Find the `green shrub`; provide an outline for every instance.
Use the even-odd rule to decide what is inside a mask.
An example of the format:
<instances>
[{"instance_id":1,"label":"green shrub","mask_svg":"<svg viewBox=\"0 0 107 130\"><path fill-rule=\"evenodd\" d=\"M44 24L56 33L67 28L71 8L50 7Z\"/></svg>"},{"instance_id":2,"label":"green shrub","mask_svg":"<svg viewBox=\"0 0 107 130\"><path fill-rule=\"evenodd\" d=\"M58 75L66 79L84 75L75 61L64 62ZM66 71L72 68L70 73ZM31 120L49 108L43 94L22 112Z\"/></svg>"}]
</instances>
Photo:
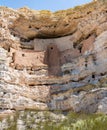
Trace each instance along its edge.
<instances>
[{"instance_id":1,"label":"green shrub","mask_svg":"<svg viewBox=\"0 0 107 130\"><path fill-rule=\"evenodd\" d=\"M42 124L43 126L43 130L107 130L107 117L106 115L98 114L100 115L95 114L91 115L81 114L83 113L78 114L74 113L70 113L67 115L67 119L66 119L62 122L60 124L56 124L51 122L50 123L48 122L44 124Z\"/></svg>"}]
</instances>

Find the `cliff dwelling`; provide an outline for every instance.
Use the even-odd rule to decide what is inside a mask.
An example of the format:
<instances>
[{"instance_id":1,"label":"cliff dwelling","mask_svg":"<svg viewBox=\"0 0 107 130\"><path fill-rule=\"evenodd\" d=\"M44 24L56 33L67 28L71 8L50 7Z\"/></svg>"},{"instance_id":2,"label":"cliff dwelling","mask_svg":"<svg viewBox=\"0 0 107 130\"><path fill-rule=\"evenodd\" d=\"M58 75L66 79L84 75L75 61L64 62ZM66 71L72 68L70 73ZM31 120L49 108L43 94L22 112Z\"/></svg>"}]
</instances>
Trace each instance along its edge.
<instances>
[{"instance_id":1,"label":"cliff dwelling","mask_svg":"<svg viewBox=\"0 0 107 130\"><path fill-rule=\"evenodd\" d=\"M65 41L61 43L56 41L58 40L56 39L55 43L48 43L46 39L45 42L46 43L39 43L39 45L40 46L36 46L38 44L38 43L35 43L35 41L29 44L29 46L32 46L33 43L34 48L32 49L25 49L17 50L10 48L10 52L12 56L12 63L11 61L10 66L18 70L24 70L22 69L33 70L43 69L46 68L47 70L47 75L52 76L61 76L63 70L61 69L61 65L68 63L72 63L72 60L77 57L80 56L80 53L78 49L75 49L73 48L71 42L68 46L66 45L70 43L66 43ZM59 41L59 39L63 40L63 38L58 38ZM44 44L44 47L41 45ZM35 46L37 47L35 49ZM60 45L61 44L63 45Z\"/></svg>"}]
</instances>

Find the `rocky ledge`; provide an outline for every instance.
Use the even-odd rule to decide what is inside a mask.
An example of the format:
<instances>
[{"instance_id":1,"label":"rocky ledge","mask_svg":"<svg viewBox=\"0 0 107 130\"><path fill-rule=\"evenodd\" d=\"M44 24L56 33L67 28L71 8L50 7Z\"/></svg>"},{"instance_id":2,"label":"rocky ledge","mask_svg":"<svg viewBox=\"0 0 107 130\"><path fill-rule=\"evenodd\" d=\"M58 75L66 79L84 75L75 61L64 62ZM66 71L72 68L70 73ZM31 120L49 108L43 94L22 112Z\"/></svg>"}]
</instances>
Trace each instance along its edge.
<instances>
[{"instance_id":1,"label":"rocky ledge","mask_svg":"<svg viewBox=\"0 0 107 130\"><path fill-rule=\"evenodd\" d=\"M16 10L11 9L6 7L0 7L0 107L1 111L4 110L12 110L10 111L19 110L31 109L38 110L58 110L67 111L71 110L76 112L80 112L93 113L100 112L107 113L107 3L103 1L95 1L88 4L71 9L59 11L53 13L49 11L38 11L32 10L26 7Z\"/></svg>"}]
</instances>

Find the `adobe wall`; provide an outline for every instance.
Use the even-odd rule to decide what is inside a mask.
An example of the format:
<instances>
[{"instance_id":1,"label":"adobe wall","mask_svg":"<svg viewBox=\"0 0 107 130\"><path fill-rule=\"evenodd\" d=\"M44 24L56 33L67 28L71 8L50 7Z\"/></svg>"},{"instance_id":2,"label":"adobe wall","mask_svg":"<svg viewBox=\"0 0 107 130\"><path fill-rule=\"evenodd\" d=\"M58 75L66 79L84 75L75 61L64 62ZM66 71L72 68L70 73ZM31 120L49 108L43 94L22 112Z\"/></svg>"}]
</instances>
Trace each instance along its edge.
<instances>
[{"instance_id":1,"label":"adobe wall","mask_svg":"<svg viewBox=\"0 0 107 130\"><path fill-rule=\"evenodd\" d=\"M48 44L49 46L52 42L53 44L54 42L55 46L56 44L59 50L60 51L64 51L68 49L73 49L73 42L69 39L71 39L71 36L66 36L64 37L59 38L47 39L34 39L36 40L32 41L33 46L34 44L34 50L37 51L46 51Z\"/></svg>"},{"instance_id":2,"label":"adobe wall","mask_svg":"<svg viewBox=\"0 0 107 130\"><path fill-rule=\"evenodd\" d=\"M60 59L61 65L66 64L64 63L69 63L70 61L70 64L73 60L75 58L79 57L81 54L78 49L68 49L60 53Z\"/></svg>"},{"instance_id":3,"label":"adobe wall","mask_svg":"<svg viewBox=\"0 0 107 130\"><path fill-rule=\"evenodd\" d=\"M57 45L54 44L50 44L47 48L46 53L45 57L46 55L46 59L45 59L48 66L48 74L51 75L57 75L55 76L60 75L61 71L60 62L60 53L58 48Z\"/></svg>"},{"instance_id":4,"label":"adobe wall","mask_svg":"<svg viewBox=\"0 0 107 130\"><path fill-rule=\"evenodd\" d=\"M13 60L10 65L16 69L24 69L22 68L31 69L37 69L39 66L39 68L45 66L43 63L44 61L44 52L27 51L17 50L16 50L11 48L10 53L11 51L12 59Z\"/></svg>"},{"instance_id":5,"label":"adobe wall","mask_svg":"<svg viewBox=\"0 0 107 130\"><path fill-rule=\"evenodd\" d=\"M87 39L82 41L83 46L81 51L83 55L84 54L85 54L92 51L94 47L94 44L93 44L95 41L95 37L96 36L92 35Z\"/></svg>"}]
</instances>

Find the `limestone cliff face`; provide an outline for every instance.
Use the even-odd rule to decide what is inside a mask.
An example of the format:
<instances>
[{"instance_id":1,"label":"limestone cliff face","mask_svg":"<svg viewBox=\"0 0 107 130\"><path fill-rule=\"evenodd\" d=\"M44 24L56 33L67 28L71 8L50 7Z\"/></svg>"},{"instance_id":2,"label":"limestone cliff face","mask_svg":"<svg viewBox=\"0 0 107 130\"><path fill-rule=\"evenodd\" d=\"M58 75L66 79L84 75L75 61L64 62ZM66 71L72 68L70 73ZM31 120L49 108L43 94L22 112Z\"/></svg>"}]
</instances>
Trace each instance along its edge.
<instances>
[{"instance_id":1,"label":"limestone cliff face","mask_svg":"<svg viewBox=\"0 0 107 130\"><path fill-rule=\"evenodd\" d=\"M78 112L102 112L106 113L107 111L107 46L107 2L93 2L86 5L80 6L73 9L64 10L53 13L49 11L36 11L26 8L22 8L18 10L14 10L9 8L4 7L0 7L0 74L0 109L22 109L57 110L59 109L64 111L71 110Z\"/></svg>"}]
</instances>

